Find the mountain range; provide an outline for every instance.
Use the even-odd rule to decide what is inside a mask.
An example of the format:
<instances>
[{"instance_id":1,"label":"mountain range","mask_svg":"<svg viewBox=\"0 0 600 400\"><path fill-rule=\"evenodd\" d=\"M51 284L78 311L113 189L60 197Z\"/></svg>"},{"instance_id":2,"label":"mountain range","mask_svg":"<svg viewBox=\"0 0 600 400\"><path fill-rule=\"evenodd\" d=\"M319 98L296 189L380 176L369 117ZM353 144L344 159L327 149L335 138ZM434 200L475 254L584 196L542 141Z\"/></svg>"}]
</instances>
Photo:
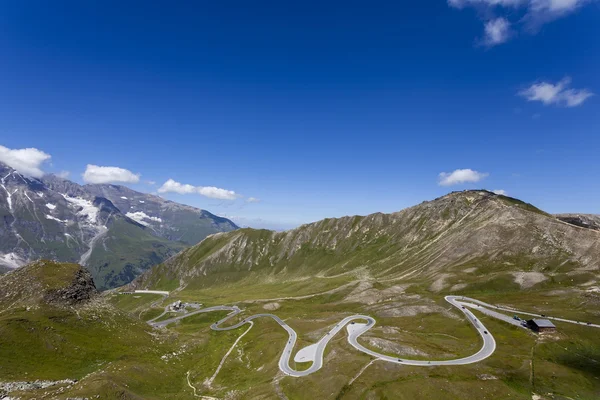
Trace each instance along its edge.
<instances>
[{"instance_id":1,"label":"mountain range","mask_svg":"<svg viewBox=\"0 0 600 400\"><path fill-rule=\"evenodd\" d=\"M263 315L272 313L298 332L293 367L301 371L308 364L296 358L349 315L364 315L374 319L375 325L360 338L360 344L371 350L403 359L449 360L477 353L482 341L460 311L448 306L445 295L466 296L514 310L600 324L600 233L594 226L595 215L551 215L523 201L481 190L452 193L391 214L376 214L327 219L282 232L246 228L214 234L150 269L122 288L98 293L90 272L74 263L38 261L0 276L0 397L44 398L186 399L190 397L244 399L472 398L532 399L599 398L600 354L596 329L585 324L556 322L558 332L536 333L507 322L527 316L512 310L501 319L477 309L472 310L493 336L497 347L490 357L473 364L423 367L390 364L353 350L342 335L330 341L322 369L303 378L284 376L279 368L283 347L290 339L286 331ZM77 198L79 214L47 214L59 219L76 218L83 231L97 229L88 221L83 198L98 210L94 221L106 221L107 231L92 247L102 247L107 236L146 233L148 240L172 242L118 210L139 203L139 196L122 188L107 186L92 199L58 181L46 192L27 188L22 194L9 191L14 214L22 197L37 195L63 213ZM251 324L224 332L211 330L211 324L226 318L230 309L211 306L236 305L243 313L236 317L240 324L258 314ZM166 327L153 328L145 322L170 320ZM132 293L132 289L156 289L170 293L142 292ZM169 306L182 301L189 313ZM15 190L6 175L2 184ZM110 201L117 195L124 203ZM146 208L147 216L159 218ZM53 244L46 233L46 245Z\"/></svg>"},{"instance_id":2,"label":"mountain range","mask_svg":"<svg viewBox=\"0 0 600 400\"><path fill-rule=\"evenodd\" d=\"M47 259L68 262L77 262L89 269L98 287L104 289L115 287L129 282L142 272L166 259L188 246L196 244L210 234L238 229L236 225L229 220L214 215L209 212L169 201L153 195L141 193L122 186L98 184L94 185L82 185L51 175L38 179L25 176L8 166L0 163L0 266L0 270L6 271L39 259Z\"/></svg>"},{"instance_id":3,"label":"mountain range","mask_svg":"<svg viewBox=\"0 0 600 400\"><path fill-rule=\"evenodd\" d=\"M270 283L296 281L313 277L332 277L360 273L374 279L399 279L417 281L435 291L465 289L472 285L484 287L497 283L507 289L559 281L567 279L571 282L585 284L596 282L600 263L600 233L595 228L592 217L556 217L520 200L482 190L457 192L390 214L376 214L327 219L282 232L248 229L214 235L143 274L133 284L138 287L165 287L170 290L180 287L208 288L219 285L261 281ZM471 267L477 270L477 277L465 274Z\"/></svg>"}]
</instances>

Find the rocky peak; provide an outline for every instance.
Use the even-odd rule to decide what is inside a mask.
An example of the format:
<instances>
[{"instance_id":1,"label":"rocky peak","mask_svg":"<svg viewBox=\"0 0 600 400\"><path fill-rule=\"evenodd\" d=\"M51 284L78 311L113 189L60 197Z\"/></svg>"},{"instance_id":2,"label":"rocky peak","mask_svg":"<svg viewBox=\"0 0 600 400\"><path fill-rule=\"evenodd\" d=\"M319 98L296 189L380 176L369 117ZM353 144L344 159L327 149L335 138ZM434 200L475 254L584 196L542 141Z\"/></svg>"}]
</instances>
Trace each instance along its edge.
<instances>
[{"instance_id":1,"label":"rocky peak","mask_svg":"<svg viewBox=\"0 0 600 400\"><path fill-rule=\"evenodd\" d=\"M55 306L75 306L84 304L95 297L98 293L90 272L80 265L71 263L61 263L45 260L40 260L0 276L0 304L8 308L12 306L50 305Z\"/></svg>"}]
</instances>

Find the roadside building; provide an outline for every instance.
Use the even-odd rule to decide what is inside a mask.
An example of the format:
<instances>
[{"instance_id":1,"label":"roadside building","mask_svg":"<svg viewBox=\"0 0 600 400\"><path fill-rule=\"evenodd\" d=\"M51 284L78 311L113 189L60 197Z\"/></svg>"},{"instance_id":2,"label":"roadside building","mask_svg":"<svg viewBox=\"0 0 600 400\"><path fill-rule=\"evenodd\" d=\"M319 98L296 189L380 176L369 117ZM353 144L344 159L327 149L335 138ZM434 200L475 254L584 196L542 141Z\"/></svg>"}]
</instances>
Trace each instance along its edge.
<instances>
[{"instance_id":1,"label":"roadside building","mask_svg":"<svg viewBox=\"0 0 600 400\"><path fill-rule=\"evenodd\" d=\"M531 329L538 332L556 331L556 327L550 320L546 319L533 319L528 321L527 322L527 326Z\"/></svg>"},{"instance_id":2,"label":"roadside building","mask_svg":"<svg viewBox=\"0 0 600 400\"><path fill-rule=\"evenodd\" d=\"M173 311L178 311L184 308L184 306L180 300L177 301L171 304L170 309Z\"/></svg>"}]
</instances>

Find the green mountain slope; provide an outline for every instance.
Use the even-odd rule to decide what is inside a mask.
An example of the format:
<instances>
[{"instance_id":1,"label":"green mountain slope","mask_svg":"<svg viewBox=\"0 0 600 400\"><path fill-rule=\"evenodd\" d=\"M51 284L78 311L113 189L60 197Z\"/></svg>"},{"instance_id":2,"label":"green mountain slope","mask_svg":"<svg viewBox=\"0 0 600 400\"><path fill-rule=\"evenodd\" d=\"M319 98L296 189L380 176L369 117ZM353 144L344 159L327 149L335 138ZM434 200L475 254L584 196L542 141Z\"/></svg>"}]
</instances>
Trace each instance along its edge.
<instances>
[{"instance_id":1,"label":"green mountain slope","mask_svg":"<svg viewBox=\"0 0 600 400\"><path fill-rule=\"evenodd\" d=\"M95 281L99 283L99 289L106 289L120 286L131 281L138 275L173 255L186 246L182 243L174 242L153 236L142 227L128 219L122 218L116 218L108 224L107 231L99 237L85 264L88 269L92 271Z\"/></svg>"},{"instance_id":2,"label":"green mountain slope","mask_svg":"<svg viewBox=\"0 0 600 400\"><path fill-rule=\"evenodd\" d=\"M598 232L569 225L524 202L484 191L468 191L455 193L391 214L376 214L324 220L285 232L243 229L229 233L213 235L148 272L136 280L135 286L198 289L236 283L275 283L314 278L350 275L361 271L374 279L399 279L403 277L428 285L432 291L440 291L456 285L490 287L496 284L516 290L536 280L540 284L559 283L568 278L570 282L585 284L595 280L600 264L600 238ZM475 280L462 270L478 267L478 276Z\"/></svg>"}]
</instances>

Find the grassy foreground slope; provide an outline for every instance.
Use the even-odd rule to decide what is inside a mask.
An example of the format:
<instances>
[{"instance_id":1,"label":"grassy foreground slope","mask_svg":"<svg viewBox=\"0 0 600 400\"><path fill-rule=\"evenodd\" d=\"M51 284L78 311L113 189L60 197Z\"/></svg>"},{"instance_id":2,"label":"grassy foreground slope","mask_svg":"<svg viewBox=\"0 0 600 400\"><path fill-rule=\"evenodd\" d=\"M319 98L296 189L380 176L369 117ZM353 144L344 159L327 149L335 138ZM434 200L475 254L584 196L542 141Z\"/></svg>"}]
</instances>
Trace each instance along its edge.
<instances>
[{"instance_id":1,"label":"grassy foreground slope","mask_svg":"<svg viewBox=\"0 0 600 400\"><path fill-rule=\"evenodd\" d=\"M53 381L67 379L81 381L70 390L83 386L89 395L98 395L102 398L137 398L135 384L148 385L149 390L140 392L144 398L162 398L159 391L157 397L145 397L146 393L152 393L153 383L162 376L169 378L169 372L157 367L162 364L161 356L174 350L174 346L169 341L155 334L147 324L112 306L96 290L90 273L77 264L64 264L46 261L40 261L0 276L0 382L47 380ZM44 392L56 392L57 397L65 387L60 384L41 391L27 391L10 393L17 398L34 398ZM120 378L119 374L127 375L126 381ZM133 384L134 389L126 387Z\"/></svg>"}]
</instances>

